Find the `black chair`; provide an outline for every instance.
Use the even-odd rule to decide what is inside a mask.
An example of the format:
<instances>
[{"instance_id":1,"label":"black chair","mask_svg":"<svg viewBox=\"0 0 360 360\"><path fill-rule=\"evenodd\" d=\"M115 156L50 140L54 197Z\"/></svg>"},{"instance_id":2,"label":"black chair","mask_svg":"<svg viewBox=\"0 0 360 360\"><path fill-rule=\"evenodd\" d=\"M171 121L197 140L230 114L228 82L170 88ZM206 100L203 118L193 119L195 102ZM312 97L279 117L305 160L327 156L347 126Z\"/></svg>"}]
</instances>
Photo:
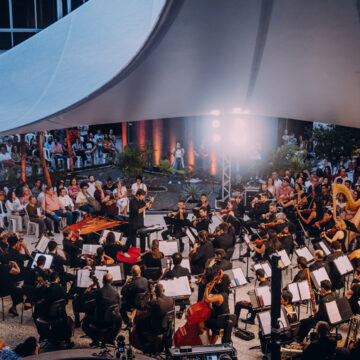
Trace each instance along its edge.
<instances>
[{"instance_id":1,"label":"black chair","mask_svg":"<svg viewBox=\"0 0 360 360\"><path fill-rule=\"evenodd\" d=\"M235 247L230 247L232 248L227 249L225 257L227 260L231 261L231 259L233 255Z\"/></svg>"},{"instance_id":2,"label":"black chair","mask_svg":"<svg viewBox=\"0 0 360 360\"><path fill-rule=\"evenodd\" d=\"M215 333L217 334L215 335L220 335L222 329L223 331L222 340L222 344L232 343L231 337L232 331L233 328L236 322L236 315L234 314L223 314L219 316L218 317L218 321L222 324L222 328L218 329Z\"/></svg>"},{"instance_id":3,"label":"black chair","mask_svg":"<svg viewBox=\"0 0 360 360\"><path fill-rule=\"evenodd\" d=\"M8 296L9 296L11 295L7 292L1 289L0 290L0 294L2 305L2 317L3 321L5 321L5 317L4 302L4 298Z\"/></svg>"},{"instance_id":4,"label":"black chair","mask_svg":"<svg viewBox=\"0 0 360 360\"><path fill-rule=\"evenodd\" d=\"M157 281L160 277L162 274L162 269L159 267L147 267L142 269L142 274L145 278L149 280L152 279L153 281Z\"/></svg>"},{"instance_id":5,"label":"black chair","mask_svg":"<svg viewBox=\"0 0 360 360\"><path fill-rule=\"evenodd\" d=\"M119 313L119 308L117 304L109 306L105 311L104 316L104 322L100 324L96 324L95 322L90 323L88 328L87 335L91 337L95 341L101 342L103 347L107 344L113 344L118 333L121 328L122 322L121 317Z\"/></svg>"}]
</instances>

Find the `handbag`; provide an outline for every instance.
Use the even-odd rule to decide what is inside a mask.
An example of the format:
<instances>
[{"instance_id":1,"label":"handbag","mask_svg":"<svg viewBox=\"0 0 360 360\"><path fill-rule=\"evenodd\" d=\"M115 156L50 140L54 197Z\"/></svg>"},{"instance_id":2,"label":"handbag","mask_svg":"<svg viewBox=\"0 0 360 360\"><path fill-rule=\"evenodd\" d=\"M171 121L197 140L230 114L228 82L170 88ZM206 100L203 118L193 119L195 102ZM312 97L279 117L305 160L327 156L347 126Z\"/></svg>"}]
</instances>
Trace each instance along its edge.
<instances>
[{"instance_id":1,"label":"handbag","mask_svg":"<svg viewBox=\"0 0 360 360\"><path fill-rule=\"evenodd\" d=\"M95 212L97 212L101 210L101 206L99 202L94 198L90 196L87 196L88 195L83 192L83 194L85 197L89 205L94 208Z\"/></svg>"},{"instance_id":2,"label":"handbag","mask_svg":"<svg viewBox=\"0 0 360 360\"><path fill-rule=\"evenodd\" d=\"M246 341L250 341L254 339L255 338L255 334L252 332L248 331L244 329L237 329L234 333L235 336Z\"/></svg>"}]
</instances>

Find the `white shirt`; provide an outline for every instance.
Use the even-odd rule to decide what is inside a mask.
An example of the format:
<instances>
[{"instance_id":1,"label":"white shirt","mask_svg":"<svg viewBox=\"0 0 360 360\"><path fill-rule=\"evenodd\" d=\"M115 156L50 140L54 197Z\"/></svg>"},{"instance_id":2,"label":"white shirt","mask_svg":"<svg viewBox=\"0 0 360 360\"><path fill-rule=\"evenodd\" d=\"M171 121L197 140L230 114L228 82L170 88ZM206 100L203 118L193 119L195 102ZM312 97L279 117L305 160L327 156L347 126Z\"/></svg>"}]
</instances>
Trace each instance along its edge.
<instances>
[{"instance_id":1,"label":"white shirt","mask_svg":"<svg viewBox=\"0 0 360 360\"><path fill-rule=\"evenodd\" d=\"M131 190L133 194L136 194L137 190L141 189L145 191L146 193L147 191L147 186L143 183L140 184L140 187L137 182L136 182L132 184L131 189Z\"/></svg>"},{"instance_id":2,"label":"white shirt","mask_svg":"<svg viewBox=\"0 0 360 360\"><path fill-rule=\"evenodd\" d=\"M20 202L18 198L16 196L16 199L11 203L8 199L5 204L7 209L11 212L12 211L19 210L23 209L23 207Z\"/></svg>"},{"instance_id":3,"label":"white shirt","mask_svg":"<svg viewBox=\"0 0 360 360\"><path fill-rule=\"evenodd\" d=\"M125 186L122 186L121 190L119 195L122 196L127 192L127 190ZM115 188L113 192L114 198L115 196L119 191L119 189L117 188L116 189Z\"/></svg>"},{"instance_id":4,"label":"white shirt","mask_svg":"<svg viewBox=\"0 0 360 360\"><path fill-rule=\"evenodd\" d=\"M96 190L95 183L96 182L90 183L92 182L88 182L88 190L87 190L89 194L93 197L94 197L94 194Z\"/></svg>"},{"instance_id":5,"label":"white shirt","mask_svg":"<svg viewBox=\"0 0 360 360\"><path fill-rule=\"evenodd\" d=\"M11 160L11 155L12 154L8 153L3 154L1 151L0 156L0 162L4 161L5 160Z\"/></svg>"},{"instance_id":6,"label":"white shirt","mask_svg":"<svg viewBox=\"0 0 360 360\"><path fill-rule=\"evenodd\" d=\"M74 207L74 204L72 200L69 196L70 195L66 195L64 196L59 196L59 199L62 204L65 207L63 208L67 207L65 206Z\"/></svg>"},{"instance_id":7,"label":"white shirt","mask_svg":"<svg viewBox=\"0 0 360 360\"><path fill-rule=\"evenodd\" d=\"M176 159L177 158L182 158L184 154L184 149L182 148L178 149L180 148L173 148L173 153Z\"/></svg>"}]
</instances>

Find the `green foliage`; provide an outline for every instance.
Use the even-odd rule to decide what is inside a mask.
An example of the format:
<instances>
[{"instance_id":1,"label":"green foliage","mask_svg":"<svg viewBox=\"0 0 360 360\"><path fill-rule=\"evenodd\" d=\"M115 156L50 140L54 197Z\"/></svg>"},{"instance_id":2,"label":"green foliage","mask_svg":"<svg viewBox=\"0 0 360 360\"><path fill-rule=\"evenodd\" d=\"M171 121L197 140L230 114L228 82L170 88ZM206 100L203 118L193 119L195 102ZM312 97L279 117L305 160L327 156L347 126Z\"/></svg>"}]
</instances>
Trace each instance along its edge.
<instances>
[{"instance_id":1,"label":"green foliage","mask_svg":"<svg viewBox=\"0 0 360 360\"><path fill-rule=\"evenodd\" d=\"M326 126L318 126L313 129L313 139L315 146L315 154L318 159L326 159L334 166L338 165L342 162L347 160L351 157L354 150L360 146L360 130L352 128L333 125Z\"/></svg>"},{"instance_id":2,"label":"green foliage","mask_svg":"<svg viewBox=\"0 0 360 360\"><path fill-rule=\"evenodd\" d=\"M145 160L146 152L142 150L136 145L126 146L123 151L120 155L119 162L119 166L122 171L126 177L133 177L137 175L141 175L146 162Z\"/></svg>"},{"instance_id":3,"label":"green foliage","mask_svg":"<svg viewBox=\"0 0 360 360\"><path fill-rule=\"evenodd\" d=\"M170 161L167 159L160 159L159 162L159 167L162 173L164 174L168 174L175 173L184 176L186 175L186 169L180 170L175 170L171 165Z\"/></svg>"},{"instance_id":4,"label":"green foliage","mask_svg":"<svg viewBox=\"0 0 360 360\"><path fill-rule=\"evenodd\" d=\"M203 193L203 190L198 185L194 184L185 184L182 189L181 195L183 199L187 199L189 198L193 200L198 200L200 197L201 193Z\"/></svg>"},{"instance_id":5,"label":"green foliage","mask_svg":"<svg viewBox=\"0 0 360 360\"><path fill-rule=\"evenodd\" d=\"M312 171L313 165L311 161L307 159L308 154L306 150L302 150L298 145L291 143L282 146L275 151L272 156L272 170L281 171L289 170L295 175L302 171L307 170Z\"/></svg>"}]
</instances>

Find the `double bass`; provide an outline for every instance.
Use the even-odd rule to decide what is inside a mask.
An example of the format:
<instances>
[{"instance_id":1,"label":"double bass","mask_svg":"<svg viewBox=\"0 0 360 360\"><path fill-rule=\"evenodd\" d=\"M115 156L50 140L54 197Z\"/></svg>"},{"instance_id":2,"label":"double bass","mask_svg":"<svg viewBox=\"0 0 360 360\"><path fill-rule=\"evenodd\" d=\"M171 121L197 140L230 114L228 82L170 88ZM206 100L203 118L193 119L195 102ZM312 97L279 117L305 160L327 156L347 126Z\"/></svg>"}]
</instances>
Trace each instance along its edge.
<instances>
[{"instance_id":1,"label":"double bass","mask_svg":"<svg viewBox=\"0 0 360 360\"><path fill-rule=\"evenodd\" d=\"M203 300L189 307L186 314L186 324L182 327L177 330L174 335L174 344L176 347L185 346L191 346L204 345L200 337L201 332L200 329L200 323L204 322L204 321L209 319L211 315L212 309L211 305ZM220 270L210 283L206 285L209 293L218 282L222 279L224 271ZM207 332L210 344L214 343L214 339L216 342L216 337L209 337L209 333Z\"/></svg>"}]
</instances>

